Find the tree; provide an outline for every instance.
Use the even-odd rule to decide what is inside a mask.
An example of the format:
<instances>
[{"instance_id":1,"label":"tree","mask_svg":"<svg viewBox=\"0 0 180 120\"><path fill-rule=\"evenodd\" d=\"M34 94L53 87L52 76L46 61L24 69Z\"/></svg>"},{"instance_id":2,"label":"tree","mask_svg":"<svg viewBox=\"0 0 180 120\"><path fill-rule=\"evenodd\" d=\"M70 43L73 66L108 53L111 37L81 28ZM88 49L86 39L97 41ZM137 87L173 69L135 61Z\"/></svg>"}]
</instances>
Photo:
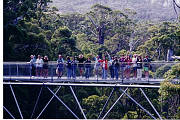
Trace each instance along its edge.
<instances>
[{"instance_id":1,"label":"tree","mask_svg":"<svg viewBox=\"0 0 180 120\"><path fill-rule=\"evenodd\" d=\"M83 101L83 105L85 106L84 110L85 108L87 118L90 119L94 119L98 117L98 112L99 114L103 106L103 103L104 105L106 98L107 100L107 96L102 96L100 97L96 95L92 95L92 96L87 97L89 98L84 98Z\"/></svg>"},{"instance_id":2,"label":"tree","mask_svg":"<svg viewBox=\"0 0 180 120\"><path fill-rule=\"evenodd\" d=\"M54 53L53 56L54 60L56 58L58 54L61 54L65 56L73 56L78 54L79 52L79 51L76 47L76 37L73 36L71 31L68 29L70 28L68 28L64 26L65 27L59 27L54 33L51 40L52 44L51 45L53 53Z\"/></svg>"},{"instance_id":3,"label":"tree","mask_svg":"<svg viewBox=\"0 0 180 120\"><path fill-rule=\"evenodd\" d=\"M89 20L91 23L87 27L91 32L92 33L97 37L98 37L98 43L100 44L104 44L104 40L108 38L107 37L111 32L111 37L116 34L113 34L114 30L118 27L126 28L126 27L122 25L126 25L127 26L133 23L132 22L130 19L127 18L129 17L120 11L114 11L110 8L102 5L97 4L92 7L92 11L91 11L86 14L89 19ZM126 30L125 28L124 30Z\"/></svg>"}]
</instances>

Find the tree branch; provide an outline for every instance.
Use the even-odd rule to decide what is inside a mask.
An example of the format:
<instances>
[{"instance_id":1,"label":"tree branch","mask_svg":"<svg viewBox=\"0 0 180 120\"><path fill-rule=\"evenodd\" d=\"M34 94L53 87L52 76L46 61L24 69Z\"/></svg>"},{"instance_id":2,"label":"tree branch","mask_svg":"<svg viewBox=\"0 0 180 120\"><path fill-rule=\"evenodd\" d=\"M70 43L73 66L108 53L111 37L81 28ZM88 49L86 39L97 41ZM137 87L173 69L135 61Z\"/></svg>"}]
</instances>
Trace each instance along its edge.
<instances>
[{"instance_id":1,"label":"tree branch","mask_svg":"<svg viewBox=\"0 0 180 120\"><path fill-rule=\"evenodd\" d=\"M88 15L87 14L88 17L96 28L98 27L97 23L96 25L93 19Z\"/></svg>"}]
</instances>

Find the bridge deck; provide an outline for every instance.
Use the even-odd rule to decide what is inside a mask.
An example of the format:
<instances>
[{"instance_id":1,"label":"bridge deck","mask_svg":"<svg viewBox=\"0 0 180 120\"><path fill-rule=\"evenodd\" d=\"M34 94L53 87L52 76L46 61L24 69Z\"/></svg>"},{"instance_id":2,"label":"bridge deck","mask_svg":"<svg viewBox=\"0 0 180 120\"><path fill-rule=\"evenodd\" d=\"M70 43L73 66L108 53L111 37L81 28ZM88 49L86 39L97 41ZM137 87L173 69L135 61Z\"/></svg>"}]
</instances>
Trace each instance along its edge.
<instances>
[{"instance_id":1,"label":"bridge deck","mask_svg":"<svg viewBox=\"0 0 180 120\"><path fill-rule=\"evenodd\" d=\"M139 79L135 78L125 79L119 79L117 80L109 78L105 80L100 78L101 79L94 78L96 77L91 77L88 79L80 77L78 77L75 79L67 79L67 77L62 77L61 79L56 77L49 77L45 78L41 77L37 77L21 76L3 76L3 80L4 80L3 84L9 84L26 85L60 85L65 86L69 85L74 86L94 86L101 87L99 86L106 87L104 86L109 87L107 86L111 87L115 86L120 87L144 87L159 88L160 86L160 82L164 81L164 79L158 79L148 78L150 79L143 78ZM178 80L173 80L174 83L178 82ZM134 84L133 86L130 84Z\"/></svg>"},{"instance_id":2,"label":"bridge deck","mask_svg":"<svg viewBox=\"0 0 180 120\"><path fill-rule=\"evenodd\" d=\"M114 84L110 83L105 84L99 83L54 83L44 82L46 83L42 82L44 83L30 82L3 82L4 85L11 85L9 84L16 85L44 85L53 86L51 85L55 86L53 85L58 86L77 86L86 87L84 86L93 87L123 87L138 88L160 88L160 85L144 85L128 84L122 84L118 83Z\"/></svg>"},{"instance_id":3,"label":"bridge deck","mask_svg":"<svg viewBox=\"0 0 180 120\"><path fill-rule=\"evenodd\" d=\"M26 82L32 81L37 82L85 82L89 83L94 82L103 83L101 82L105 83L103 82L111 83L115 83L119 82L128 83L146 83L155 84L159 84L165 79L158 79L148 78L150 79L142 78L138 79L138 78L120 79L120 77L118 80L109 78L105 79L98 78L98 79L95 77L91 77L88 79L87 79L84 77L78 77L75 79L69 79L66 77L59 78L55 77L46 77L48 78L41 77L37 77L21 76L3 76L3 80L6 81L12 81L10 80L14 81L14 80Z\"/></svg>"}]
</instances>

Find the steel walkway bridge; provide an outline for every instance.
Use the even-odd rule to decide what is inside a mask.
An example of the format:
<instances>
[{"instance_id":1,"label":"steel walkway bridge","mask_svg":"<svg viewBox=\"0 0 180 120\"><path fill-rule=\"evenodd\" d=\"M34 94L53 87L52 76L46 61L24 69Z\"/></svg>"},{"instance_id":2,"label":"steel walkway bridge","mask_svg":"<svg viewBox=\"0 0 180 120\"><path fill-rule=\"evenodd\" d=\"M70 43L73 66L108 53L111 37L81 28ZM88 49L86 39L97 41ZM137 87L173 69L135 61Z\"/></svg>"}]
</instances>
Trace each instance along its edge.
<instances>
[{"instance_id":1,"label":"steel walkway bridge","mask_svg":"<svg viewBox=\"0 0 180 120\"><path fill-rule=\"evenodd\" d=\"M23 115L14 91L13 88L14 85L21 87L22 86L41 86L41 88L35 104L30 118L27 119L41 118L41 116L51 102L52 100L56 98L67 110L71 112L75 119L87 119L86 115L80 103L74 90L74 86L85 87L111 87L112 89L103 107L101 112L99 114L97 119L105 119L107 116L122 97L123 96L125 95L130 99L148 115L153 119L162 119L159 113L152 103L151 101L146 94L143 89L146 88L155 89L159 89L160 87L160 83L165 80L162 77L149 75L148 78L142 74L140 78L133 78L132 75L132 71L130 71L130 78L123 77L124 71L120 69L119 72L119 77L118 79L114 79L110 78L109 71L108 72L108 78L106 79L102 79L101 76L101 70L99 70L99 74L95 76L94 72L93 67L92 67L89 78L87 78L79 76L79 72L77 67L77 77L75 78L67 78L66 75L66 70L64 70L64 74L62 78L58 78L56 74L56 63L54 62L49 63L49 73L47 79L42 76L32 76L31 72L31 68L29 64L24 62L4 62L3 67L3 85L5 86L9 86L10 89L14 99L21 118L23 119ZM62 86L67 87L69 87L80 110L83 116L83 118L79 118L71 108L63 102L57 94L60 90ZM127 92L130 89L135 89L133 88L138 88L151 106L154 111L154 112L158 118L154 116L155 115L151 113L139 103ZM50 99L39 114L38 116L34 116L34 114L37 108L39 100L41 96L42 92L42 88L46 88L52 95L51 99ZM178 62L154 62L150 63L152 67L151 71L156 72L157 69L163 66L169 66L169 70L172 65L178 64ZM121 92L121 95L119 95L118 99L112 104L109 110L106 110L107 105L108 105L110 100L115 92L115 89ZM14 116L12 112L5 106L3 106L5 112L9 113L10 118L14 118L17 116ZM175 84L179 84L180 80L179 79L175 79L171 81L171 82ZM57 86L58 88L54 93L50 86Z\"/></svg>"}]
</instances>

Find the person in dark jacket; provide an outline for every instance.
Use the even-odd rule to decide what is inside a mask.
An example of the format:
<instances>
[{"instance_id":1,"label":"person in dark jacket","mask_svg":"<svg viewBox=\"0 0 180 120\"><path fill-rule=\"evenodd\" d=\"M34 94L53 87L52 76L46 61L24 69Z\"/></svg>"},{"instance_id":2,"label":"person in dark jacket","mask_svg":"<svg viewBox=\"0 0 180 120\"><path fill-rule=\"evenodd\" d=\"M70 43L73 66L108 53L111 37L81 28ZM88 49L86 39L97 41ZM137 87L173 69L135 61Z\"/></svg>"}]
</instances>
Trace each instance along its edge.
<instances>
[{"instance_id":1,"label":"person in dark jacket","mask_svg":"<svg viewBox=\"0 0 180 120\"><path fill-rule=\"evenodd\" d=\"M44 60L43 68L44 78L47 78L48 76L48 61L49 61L47 56L44 56L43 62Z\"/></svg>"},{"instance_id":2,"label":"person in dark jacket","mask_svg":"<svg viewBox=\"0 0 180 120\"><path fill-rule=\"evenodd\" d=\"M143 60L142 62L142 58L143 57L139 56L137 58L137 77L138 79L142 78L142 64Z\"/></svg>"},{"instance_id":3,"label":"person in dark jacket","mask_svg":"<svg viewBox=\"0 0 180 120\"><path fill-rule=\"evenodd\" d=\"M76 57L73 57L72 60L72 75L73 79L76 79L76 75L77 65L78 62Z\"/></svg>"},{"instance_id":4,"label":"person in dark jacket","mask_svg":"<svg viewBox=\"0 0 180 120\"><path fill-rule=\"evenodd\" d=\"M80 76L83 76L83 72L85 59L83 55L81 53L78 58L77 57L79 70L80 72Z\"/></svg>"},{"instance_id":5,"label":"person in dark jacket","mask_svg":"<svg viewBox=\"0 0 180 120\"><path fill-rule=\"evenodd\" d=\"M85 62L85 76L88 80L90 76L91 65L91 61L89 57L88 58Z\"/></svg>"},{"instance_id":6,"label":"person in dark jacket","mask_svg":"<svg viewBox=\"0 0 180 120\"><path fill-rule=\"evenodd\" d=\"M70 79L71 79L72 75L72 68L71 70L72 66L72 63L69 56L67 56L67 61L66 65L67 69L67 78Z\"/></svg>"},{"instance_id":7,"label":"person in dark jacket","mask_svg":"<svg viewBox=\"0 0 180 120\"><path fill-rule=\"evenodd\" d=\"M114 66L114 74L116 78L116 80L118 80L119 74L119 67L120 67L118 58L117 57L116 55L115 58L113 62Z\"/></svg>"}]
</instances>

